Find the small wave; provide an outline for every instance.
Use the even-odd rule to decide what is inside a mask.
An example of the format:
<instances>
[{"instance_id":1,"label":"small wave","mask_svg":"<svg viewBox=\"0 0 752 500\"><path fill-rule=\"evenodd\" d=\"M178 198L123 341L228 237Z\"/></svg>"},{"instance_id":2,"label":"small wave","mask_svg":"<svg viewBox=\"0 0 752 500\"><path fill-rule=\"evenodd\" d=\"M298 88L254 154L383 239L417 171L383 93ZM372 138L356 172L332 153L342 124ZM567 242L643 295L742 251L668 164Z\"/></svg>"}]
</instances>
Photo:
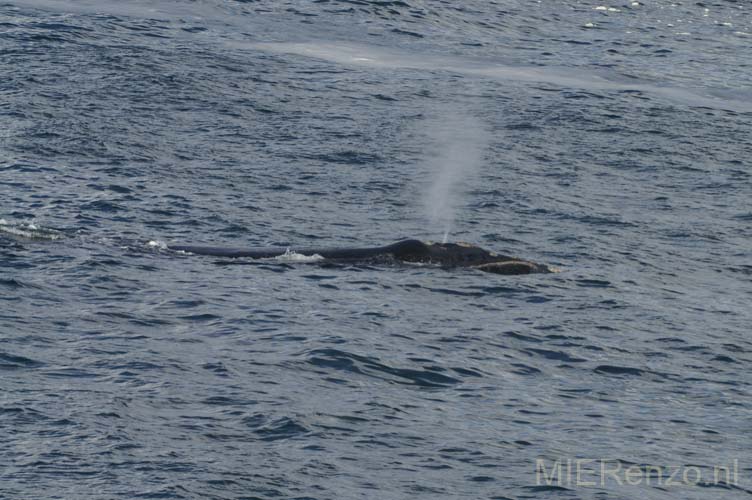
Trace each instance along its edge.
<instances>
[{"instance_id":1,"label":"small wave","mask_svg":"<svg viewBox=\"0 0 752 500\"><path fill-rule=\"evenodd\" d=\"M359 355L335 349L327 348L313 350L308 353L308 363L317 367L341 370L347 372L363 375L396 383L429 388L445 388L460 383L460 379L439 373L440 370L433 367L424 367L420 369L395 367L382 363L376 358Z\"/></svg>"},{"instance_id":2,"label":"small wave","mask_svg":"<svg viewBox=\"0 0 752 500\"><path fill-rule=\"evenodd\" d=\"M0 219L0 233L12 236L37 240L57 240L63 238L64 234L62 232L55 230L41 227L33 223L23 224L10 224L4 219Z\"/></svg>"},{"instance_id":3,"label":"small wave","mask_svg":"<svg viewBox=\"0 0 752 500\"><path fill-rule=\"evenodd\" d=\"M527 348L526 352L539 355L547 359L556 361L569 362L574 362L578 363L587 361L586 359L572 356L565 352L561 351L555 351L551 350L541 349Z\"/></svg>"},{"instance_id":4,"label":"small wave","mask_svg":"<svg viewBox=\"0 0 752 500\"><path fill-rule=\"evenodd\" d=\"M42 366L42 362L21 356L3 352L0 352L0 370L13 370L25 368L36 368Z\"/></svg>"},{"instance_id":5,"label":"small wave","mask_svg":"<svg viewBox=\"0 0 752 500\"><path fill-rule=\"evenodd\" d=\"M255 434L259 435L262 440L267 441L273 441L298 437L302 437L311 432L311 431L302 424L288 417L284 417L277 420L273 421L262 427L254 431Z\"/></svg>"},{"instance_id":6,"label":"small wave","mask_svg":"<svg viewBox=\"0 0 752 500\"><path fill-rule=\"evenodd\" d=\"M644 374L644 370L636 368L631 367L608 365L598 365L594 370L595 373L617 375L631 375L640 376Z\"/></svg>"},{"instance_id":7,"label":"small wave","mask_svg":"<svg viewBox=\"0 0 752 500\"><path fill-rule=\"evenodd\" d=\"M320 254L307 255L301 254L291 250L288 248L284 254L274 257L274 260L285 262L316 262L320 261L324 259Z\"/></svg>"},{"instance_id":8,"label":"small wave","mask_svg":"<svg viewBox=\"0 0 752 500\"><path fill-rule=\"evenodd\" d=\"M41 289L42 287L36 284L19 280L15 278L4 278L0 277L0 288L8 288L13 289L26 288Z\"/></svg>"}]
</instances>

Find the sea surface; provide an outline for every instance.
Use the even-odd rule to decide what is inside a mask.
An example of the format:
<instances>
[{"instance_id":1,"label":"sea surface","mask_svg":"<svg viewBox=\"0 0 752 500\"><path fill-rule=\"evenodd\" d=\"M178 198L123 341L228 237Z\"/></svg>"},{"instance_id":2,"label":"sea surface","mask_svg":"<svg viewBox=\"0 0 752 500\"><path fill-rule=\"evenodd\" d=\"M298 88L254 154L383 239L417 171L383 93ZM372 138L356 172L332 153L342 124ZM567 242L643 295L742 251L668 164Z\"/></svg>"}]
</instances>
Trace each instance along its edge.
<instances>
[{"instance_id":1,"label":"sea surface","mask_svg":"<svg viewBox=\"0 0 752 500\"><path fill-rule=\"evenodd\" d=\"M752 4L746 1L591 0L234 0L0 0L0 499L34 499L739 499L752 497ZM506 276L428 266L330 265L298 259L232 260L171 252L169 244L232 246L380 246L408 237L439 241L464 241L560 268L557 274Z\"/></svg>"}]
</instances>

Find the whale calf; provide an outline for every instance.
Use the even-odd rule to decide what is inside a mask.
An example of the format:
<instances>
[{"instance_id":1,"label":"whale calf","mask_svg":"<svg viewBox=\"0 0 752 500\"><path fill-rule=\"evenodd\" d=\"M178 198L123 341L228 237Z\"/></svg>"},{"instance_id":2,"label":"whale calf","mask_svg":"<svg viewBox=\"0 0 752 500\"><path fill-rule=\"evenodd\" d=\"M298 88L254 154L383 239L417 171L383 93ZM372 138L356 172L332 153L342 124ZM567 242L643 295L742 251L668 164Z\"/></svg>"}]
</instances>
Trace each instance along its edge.
<instances>
[{"instance_id":1,"label":"whale calf","mask_svg":"<svg viewBox=\"0 0 752 500\"><path fill-rule=\"evenodd\" d=\"M415 239L407 239L388 245L379 247L349 248L303 248L289 247L267 248L232 248L185 245L169 245L167 249L195 254L220 257L261 259L278 257L291 253L309 256L319 255L324 261L344 263L415 263L432 264L444 268L472 268L496 274L511 275L554 272L555 270L545 265L509 256L503 255L466 243L439 243L425 242Z\"/></svg>"}]
</instances>

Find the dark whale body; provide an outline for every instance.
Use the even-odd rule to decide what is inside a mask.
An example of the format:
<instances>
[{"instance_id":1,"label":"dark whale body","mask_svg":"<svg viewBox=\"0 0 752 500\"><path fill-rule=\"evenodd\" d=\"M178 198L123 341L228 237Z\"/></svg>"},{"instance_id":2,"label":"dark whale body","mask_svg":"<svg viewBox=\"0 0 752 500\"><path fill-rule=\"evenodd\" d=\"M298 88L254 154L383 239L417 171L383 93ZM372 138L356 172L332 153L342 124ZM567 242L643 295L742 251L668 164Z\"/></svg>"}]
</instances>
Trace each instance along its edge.
<instances>
[{"instance_id":1,"label":"dark whale body","mask_svg":"<svg viewBox=\"0 0 752 500\"><path fill-rule=\"evenodd\" d=\"M171 250L218 257L260 259L277 257L290 252L305 255L318 255L331 262L350 263L392 263L396 262L433 264L446 268L467 267L498 274L510 275L553 272L548 266L508 256L501 255L476 246L463 243L428 243L413 239L408 239L387 246L363 248L254 248L246 249L182 245L168 246Z\"/></svg>"}]
</instances>

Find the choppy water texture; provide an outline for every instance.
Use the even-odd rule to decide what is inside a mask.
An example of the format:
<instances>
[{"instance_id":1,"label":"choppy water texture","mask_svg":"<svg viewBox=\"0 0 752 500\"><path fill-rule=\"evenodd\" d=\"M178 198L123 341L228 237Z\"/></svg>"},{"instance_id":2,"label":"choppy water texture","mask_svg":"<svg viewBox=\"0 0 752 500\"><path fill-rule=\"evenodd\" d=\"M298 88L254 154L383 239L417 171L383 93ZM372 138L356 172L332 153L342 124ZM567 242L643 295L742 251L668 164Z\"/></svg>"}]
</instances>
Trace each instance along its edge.
<instances>
[{"instance_id":1,"label":"choppy water texture","mask_svg":"<svg viewBox=\"0 0 752 500\"><path fill-rule=\"evenodd\" d=\"M748 2L462 1L187 1L6 0L0 4L0 429L0 497L10 499L205 498L322 499L483 498L736 499L752 496L751 294L752 16ZM464 155L444 154L438 137L468 137L467 121L480 123L488 143L466 147L476 163L458 188L451 238L563 268L562 274L509 277L425 267L332 266L301 262L234 262L168 252L165 243L264 246L382 245L406 237L440 240L445 227L430 222L423 201L437 173L433 165ZM535 459L609 458L627 465L696 467L704 474L700 485L617 485L538 484ZM738 461L738 481L712 482L712 467Z\"/></svg>"}]
</instances>

